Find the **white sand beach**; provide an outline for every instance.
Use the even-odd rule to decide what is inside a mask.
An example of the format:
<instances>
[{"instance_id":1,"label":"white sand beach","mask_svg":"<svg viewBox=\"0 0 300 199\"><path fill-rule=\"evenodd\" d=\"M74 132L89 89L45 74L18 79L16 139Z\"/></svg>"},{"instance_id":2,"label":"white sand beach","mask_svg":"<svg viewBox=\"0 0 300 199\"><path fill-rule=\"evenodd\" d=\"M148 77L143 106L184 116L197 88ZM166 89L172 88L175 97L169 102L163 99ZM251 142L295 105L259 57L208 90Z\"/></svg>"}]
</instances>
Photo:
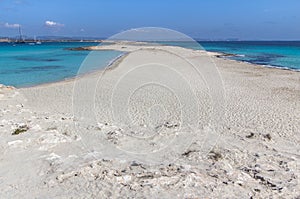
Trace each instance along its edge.
<instances>
[{"instance_id":1,"label":"white sand beach","mask_svg":"<svg viewBox=\"0 0 300 199\"><path fill-rule=\"evenodd\" d=\"M136 44L129 42L119 42L111 45L91 47L92 50L119 50L127 53L105 70L94 72L74 79L32 87L18 89L1 85L0 92L0 198L178 198L300 198L300 72L265 67L216 57L218 54L178 47ZM94 62L92 55L86 62Z\"/></svg>"}]
</instances>

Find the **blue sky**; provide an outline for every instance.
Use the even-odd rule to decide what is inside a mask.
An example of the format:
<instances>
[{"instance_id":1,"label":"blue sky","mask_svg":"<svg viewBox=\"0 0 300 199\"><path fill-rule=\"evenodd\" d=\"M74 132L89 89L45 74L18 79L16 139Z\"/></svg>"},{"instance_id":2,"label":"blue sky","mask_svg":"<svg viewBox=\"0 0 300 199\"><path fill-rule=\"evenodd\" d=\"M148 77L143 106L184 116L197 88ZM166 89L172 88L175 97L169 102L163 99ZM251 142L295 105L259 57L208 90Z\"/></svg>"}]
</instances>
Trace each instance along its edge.
<instances>
[{"instance_id":1,"label":"blue sky","mask_svg":"<svg viewBox=\"0 0 300 199\"><path fill-rule=\"evenodd\" d=\"M17 35L18 24L22 24L22 29L25 35L31 36L35 35L82 36L108 37L127 29L150 26L153 27L162 27L176 30L195 38L214 39L239 38L245 40L300 40L300 0L0 0L0 36L12 36Z\"/></svg>"}]
</instances>

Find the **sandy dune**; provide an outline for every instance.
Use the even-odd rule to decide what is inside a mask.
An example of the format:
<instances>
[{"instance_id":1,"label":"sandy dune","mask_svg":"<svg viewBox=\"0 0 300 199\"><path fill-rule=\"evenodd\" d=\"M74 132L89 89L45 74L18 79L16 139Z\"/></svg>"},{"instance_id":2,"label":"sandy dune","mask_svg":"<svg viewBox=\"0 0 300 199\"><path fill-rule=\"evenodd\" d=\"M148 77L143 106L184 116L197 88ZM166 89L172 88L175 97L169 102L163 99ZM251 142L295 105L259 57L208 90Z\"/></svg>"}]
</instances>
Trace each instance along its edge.
<instances>
[{"instance_id":1,"label":"sandy dune","mask_svg":"<svg viewBox=\"0 0 300 199\"><path fill-rule=\"evenodd\" d=\"M99 71L70 80L28 88L16 89L4 86L0 87L0 131L1 135L0 148L0 198L104 198L108 197L169 198L251 198L279 198L295 198L300 196L300 144L300 73L286 70L272 69L215 57L216 54L169 46L133 45L129 43L118 43L112 45L93 47L92 50L106 50L110 49L123 51L127 53L104 71ZM92 56L86 62L97 62Z\"/></svg>"}]
</instances>

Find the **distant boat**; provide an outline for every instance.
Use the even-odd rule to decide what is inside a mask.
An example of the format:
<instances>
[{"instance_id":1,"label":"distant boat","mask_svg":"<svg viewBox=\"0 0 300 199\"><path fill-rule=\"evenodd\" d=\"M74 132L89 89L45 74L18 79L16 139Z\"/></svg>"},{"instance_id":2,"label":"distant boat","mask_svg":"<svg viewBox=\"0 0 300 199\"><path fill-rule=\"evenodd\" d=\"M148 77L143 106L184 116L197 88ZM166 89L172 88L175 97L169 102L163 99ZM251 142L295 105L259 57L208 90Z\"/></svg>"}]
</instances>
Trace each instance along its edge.
<instances>
[{"instance_id":1,"label":"distant boat","mask_svg":"<svg viewBox=\"0 0 300 199\"><path fill-rule=\"evenodd\" d=\"M34 40L35 44L40 45L42 44L42 42L38 40L37 42L36 37L37 36L34 36Z\"/></svg>"},{"instance_id":2,"label":"distant boat","mask_svg":"<svg viewBox=\"0 0 300 199\"><path fill-rule=\"evenodd\" d=\"M19 24L19 40L17 40L13 43L18 44L24 44L25 42L25 41L22 34L21 26Z\"/></svg>"},{"instance_id":3,"label":"distant boat","mask_svg":"<svg viewBox=\"0 0 300 199\"><path fill-rule=\"evenodd\" d=\"M36 36L34 36L34 41L33 42L29 42L28 45L41 45L42 44L41 41L37 41L36 38Z\"/></svg>"}]
</instances>

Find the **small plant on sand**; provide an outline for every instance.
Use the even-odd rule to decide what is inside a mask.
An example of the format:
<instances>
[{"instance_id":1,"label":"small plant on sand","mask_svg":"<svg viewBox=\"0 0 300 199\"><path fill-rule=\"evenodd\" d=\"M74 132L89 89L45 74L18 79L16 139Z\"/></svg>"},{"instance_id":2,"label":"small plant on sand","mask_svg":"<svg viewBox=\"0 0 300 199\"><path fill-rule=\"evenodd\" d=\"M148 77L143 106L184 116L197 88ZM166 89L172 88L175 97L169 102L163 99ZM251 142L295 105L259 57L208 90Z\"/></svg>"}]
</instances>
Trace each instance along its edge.
<instances>
[{"instance_id":1,"label":"small plant on sand","mask_svg":"<svg viewBox=\"0 0 300 199\"><path fill-rule=\"evenodd\" d=\"M252 138L256 135L252 132L250 134L245 137L247 138Z\"/></svg>"},{"instance_id":2,"label":"small plant on sand","mask_svg":"<svg viewBox=\"0 0 300 199\"><path fill-rule=\"evenodd\" d=\"M213 150L212 149L209 153L209 158L215 161L217 161L221 159L222 159L222 157L221 153Z\"/></svg>"},{"instance_id":3,"label":"small plant on sand","mask_svg":"<svg viewBox=\"0 0 300 199\"><path fill-rule=\"evenodd\" d=\"M27 125L21 125L23 126L19 126L17 129L16 128L12 134L13 135L18 135L27 131L29 128Z\"/></svg>"},{"instance_id":4,"label":"small plant on sand","mask_svg":"<svg viewBox=\"0 0 300 199\"><path fill-rule=\"evenodd\" d=\"M269 140L273 139L272 138L270 134L269 133L264 135L263 136L263 137Z\"/></svg>"}]
</instances>

